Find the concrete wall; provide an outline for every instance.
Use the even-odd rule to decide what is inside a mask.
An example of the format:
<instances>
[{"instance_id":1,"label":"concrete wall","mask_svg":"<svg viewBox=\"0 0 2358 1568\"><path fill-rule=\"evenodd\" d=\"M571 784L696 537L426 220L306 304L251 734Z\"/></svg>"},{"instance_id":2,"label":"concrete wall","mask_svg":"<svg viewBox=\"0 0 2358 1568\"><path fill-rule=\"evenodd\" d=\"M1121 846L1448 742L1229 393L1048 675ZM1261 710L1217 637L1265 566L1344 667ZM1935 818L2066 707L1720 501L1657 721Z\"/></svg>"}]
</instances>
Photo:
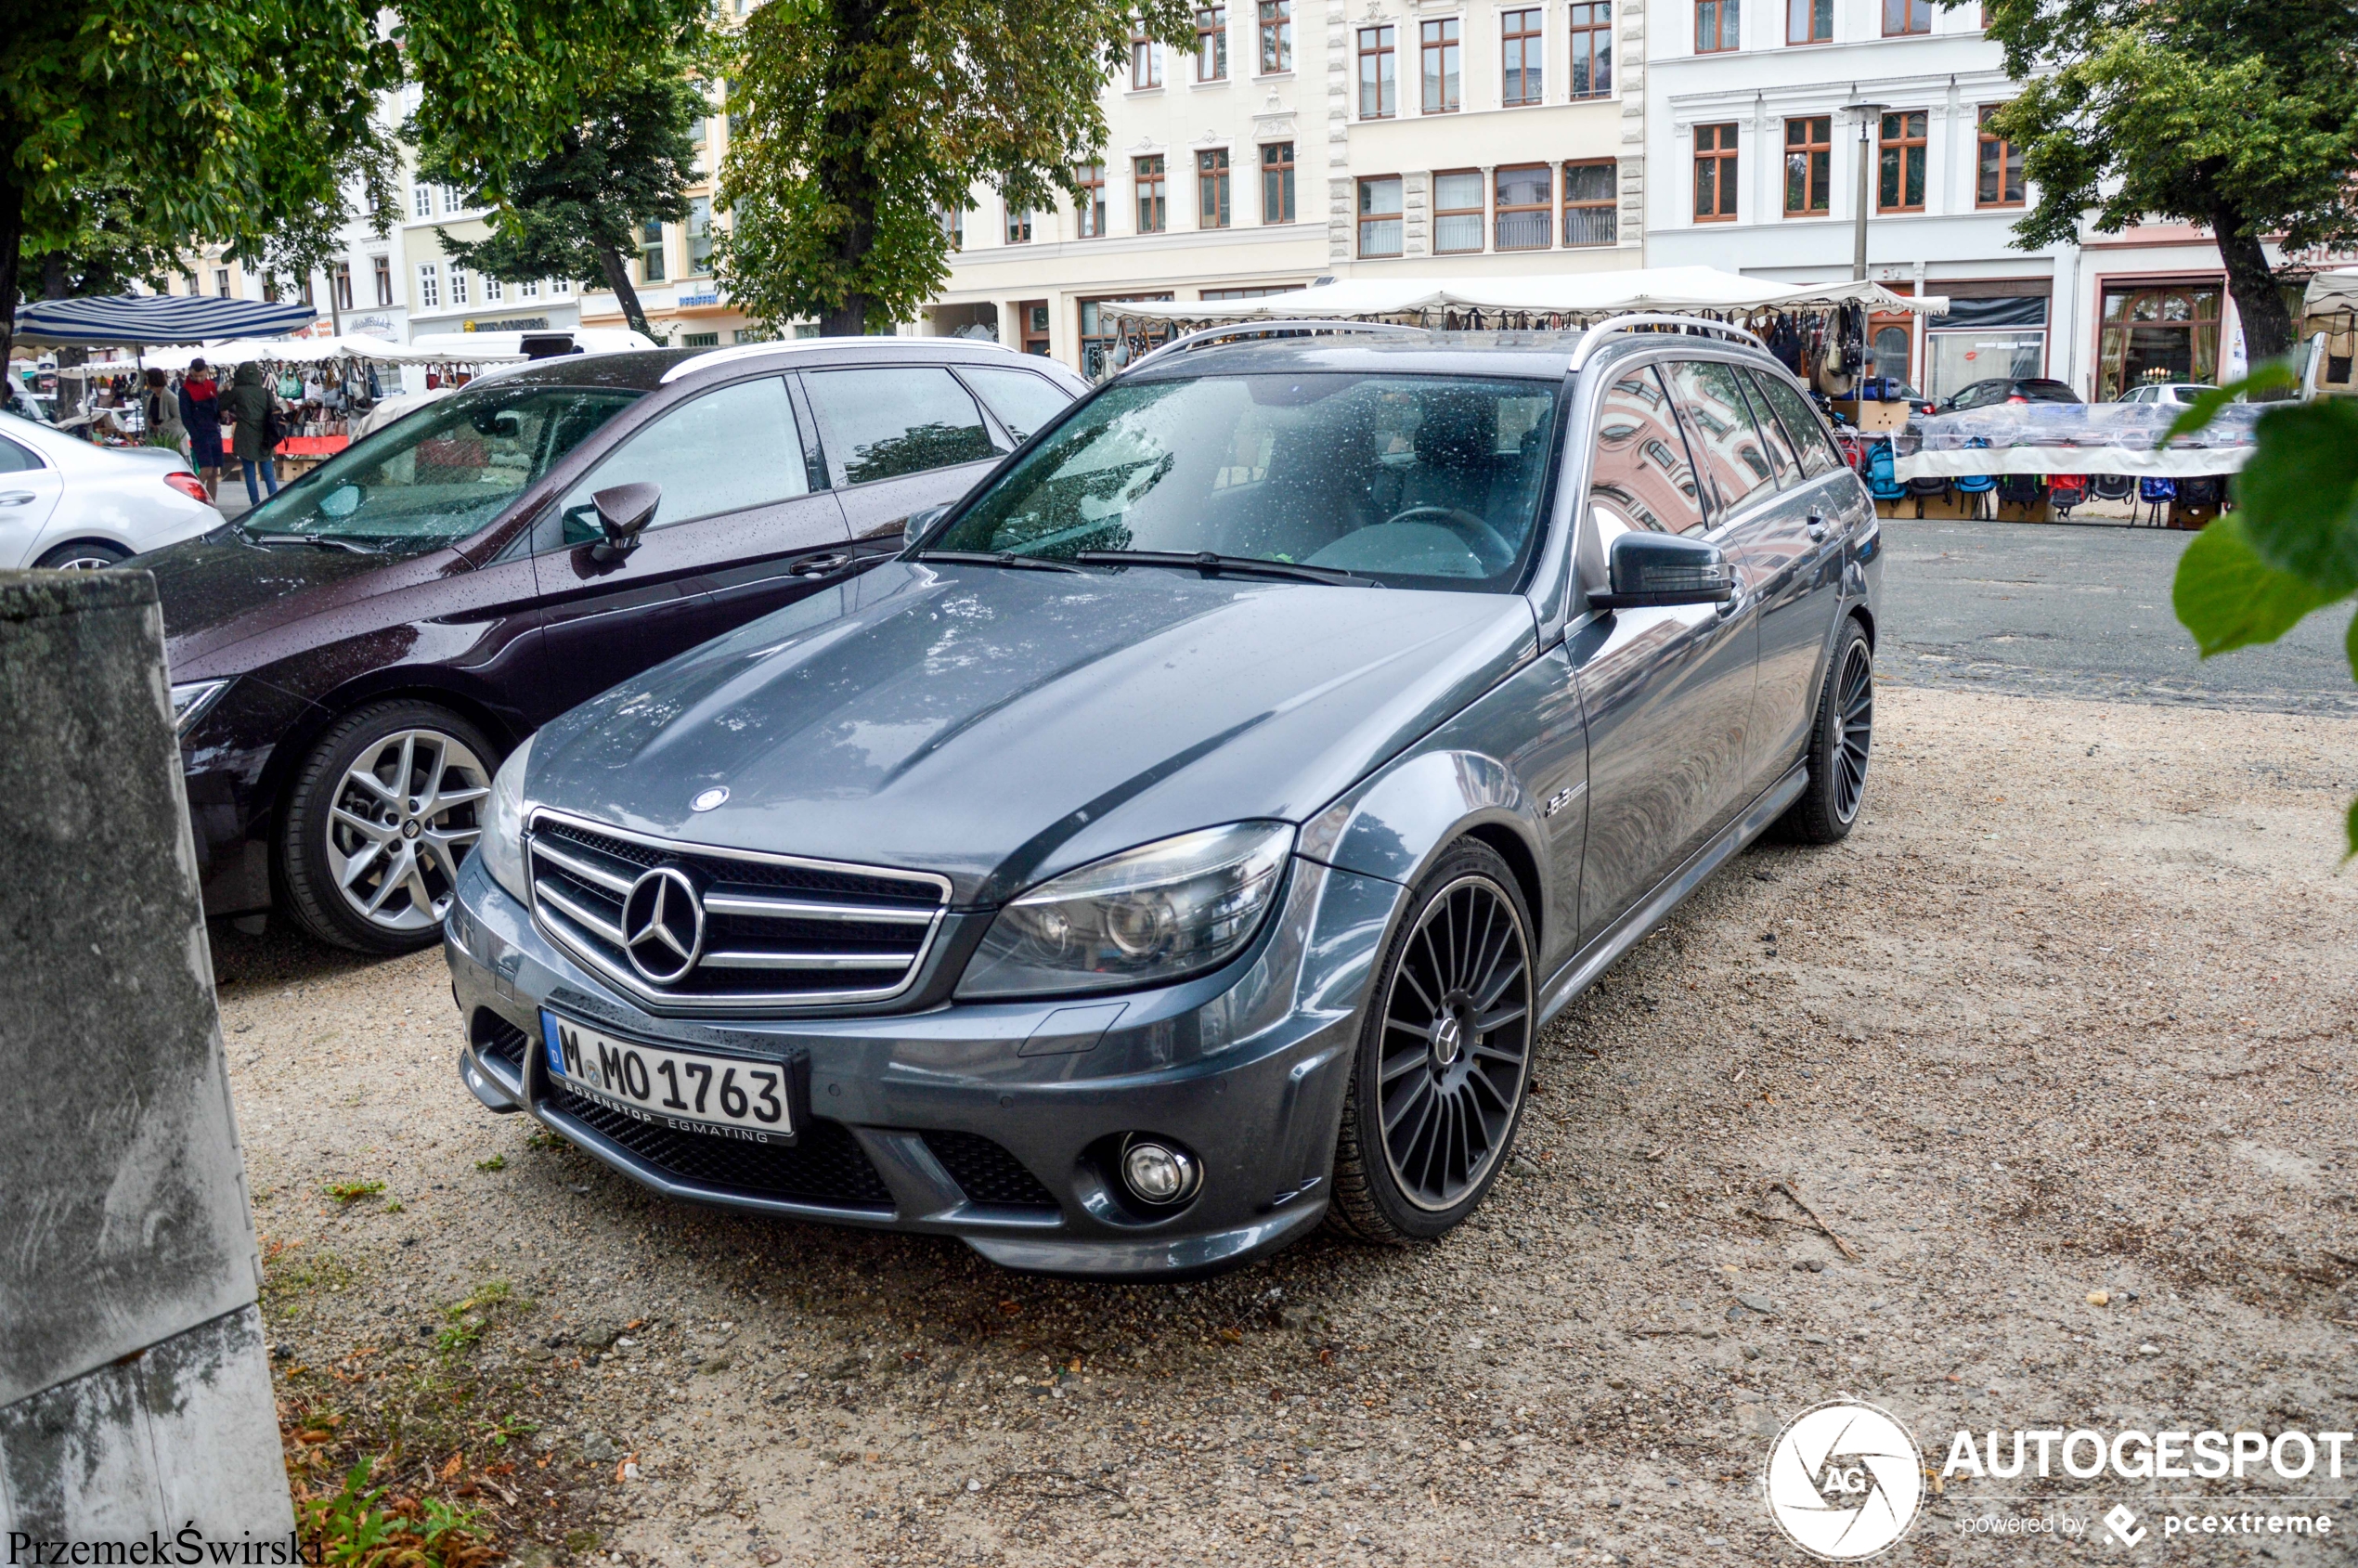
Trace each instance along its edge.
<instances>
[{"instance_id":1,"label":"concrete wall","mask_svg":"<svg viewBox=\"0 0 2358 1568\"><path fill-rule=\"evenodd\" d=\"M144 574L0 573L0 1527L81 1539L175 1530L189 1519L214 1533L282 1533L292 1526L256 1302L261 1276L224 1064L152 583Z\"/></svg>"}]
</instances>

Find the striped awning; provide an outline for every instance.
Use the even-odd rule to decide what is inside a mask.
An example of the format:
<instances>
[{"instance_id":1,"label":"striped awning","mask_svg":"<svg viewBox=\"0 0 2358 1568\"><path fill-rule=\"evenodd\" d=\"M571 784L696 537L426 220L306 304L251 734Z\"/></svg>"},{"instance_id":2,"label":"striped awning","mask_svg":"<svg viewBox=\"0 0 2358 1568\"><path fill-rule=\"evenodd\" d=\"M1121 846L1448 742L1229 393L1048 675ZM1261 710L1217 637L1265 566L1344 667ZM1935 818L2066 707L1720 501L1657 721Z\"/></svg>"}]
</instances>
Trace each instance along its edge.
<instances>
[{"instance_id":1,"label":"striped awning","mask_svg":"<svg viewBox=\"0 0 2358 1568\"><path fill-rule=\"evenodd\" d=\"M302 304L269 303L208 296L156 295L121 295L40 301L21 306L16 315L16 343L83 346L131 346L195 343L226 338L281 336L311 324L318 312Z\"/></svg>"}]
</instances>

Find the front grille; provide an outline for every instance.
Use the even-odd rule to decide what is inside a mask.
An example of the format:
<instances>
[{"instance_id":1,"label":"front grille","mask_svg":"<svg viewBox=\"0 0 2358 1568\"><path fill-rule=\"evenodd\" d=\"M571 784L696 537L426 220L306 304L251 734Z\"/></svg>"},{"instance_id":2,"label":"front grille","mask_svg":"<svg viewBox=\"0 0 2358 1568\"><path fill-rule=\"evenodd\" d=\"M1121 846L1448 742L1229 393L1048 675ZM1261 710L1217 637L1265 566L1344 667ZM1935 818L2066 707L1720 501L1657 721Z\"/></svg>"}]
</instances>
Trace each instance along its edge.
<instances>
[{"instance_id":1,"label":"front grille","mask_svg":"<svg viewBox=\"0 0 2358 1568\"><path fill-rule=\"evenodd\" d=\"M850 1132L839 1122L816 1119L807 1123L794 1146L767 1146L674 1130L641 1121L559 1085L542 1104L542 1108L590 1128L674 1177L723 1191L835 1207L891 1212L891 1195Z\"/></svg>"},{"instance_id":2,"label":"front grille","mask_svg":"<svg viewBox=\"0 0 2358 1568\"><path fill-rule=\"evenodd\" d=\"M528 842L536 916L555 940L615 984L664 1011L747 1011L782 1005L875 1001L895 995L911 982L940 921L950 887L939 876L659 841L544 812L536 815ZM695 886L704 914L704 939L696 965L674 982L651 982L633 966L623 946L623 910L634 880L656 865L679 867Z\"/></svg>"},{"instance_id":3,"label":"front grille","mask_svg":"<svg viewBox=\"0 0 2358 1568\"><path fill-rule=\"evenodd\" d=\"M1006 1149L986 1136L964 1132L934 1132L924 1134L927 1147L975 1205L1054 1212L1060 1208L1053 1193Z\"/></svg>"}]
</instances>

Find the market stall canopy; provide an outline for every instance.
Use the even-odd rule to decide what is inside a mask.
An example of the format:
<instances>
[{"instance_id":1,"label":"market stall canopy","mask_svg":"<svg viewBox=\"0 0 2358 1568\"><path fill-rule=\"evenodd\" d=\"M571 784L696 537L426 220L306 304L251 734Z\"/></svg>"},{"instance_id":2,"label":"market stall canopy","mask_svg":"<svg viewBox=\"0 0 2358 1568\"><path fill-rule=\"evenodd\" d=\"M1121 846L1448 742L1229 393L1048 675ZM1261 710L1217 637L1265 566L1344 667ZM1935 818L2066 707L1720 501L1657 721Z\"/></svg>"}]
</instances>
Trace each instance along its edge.
<instances>
[{"instance_id":1,"label":"market stall canopy","mask_svg":"<svg viewBox=\"0 0 2358 1568\"><path fill-rule=\"evenodd\" d=\"M525 356L495 341L447 347L399 343L367 336L347 335L339 337L258 340L241 339L209 345L180 345L146 354L146 365L168 370L185 370L194 359L201 357L213 368L230 367L252 361L277 363L324 363L343 358L364 359L382 364L437 365L454 363L486 364L522 362Z\"/></svg>"},{"instance_id":2,"label":"market stall canopy","mask_svg":"<svg viewBox=\"0 0 2358 1568\"><path fill-rule=\"evenodd\" d=\"M2313 277L2304 295L2304 313L2314 314L2358 308L2358 266L2322 272Z\"/></svg>"},{"instance_id":3,"label":"market stall canopy","mask_svg":"<svg viewBox=\"0 0 2358 1568\"><path fill-rule=\"evenodd\" d=\"M309 325L318 313L309 305L193 295L121 295L38 301L19 308L14 334L18 343L84 346L178 344L206 340L283 334Z\"/></svg>"},{"instance_id":4,"label":"market stall canopy","mask_svg":"<svg viewBox=\"0 0 2358 1568\"><path fill-rule=\"evenodd\" d=\"M1512 275L1491 277L1352 279L1251 299L1211 301L1113 301L1101 307L1135 319L1206 323L1260 319L1383 318L1439 313L1588 317L1636 312L1705 312L1740 315L1759 311L1820 308L1856 302L1876 312L1943 315L1949 309L1947 297L1901 295L1866 280L1820 284L1780 284L1701 266L1576 274Z\"/></svg>"}]
</instances>

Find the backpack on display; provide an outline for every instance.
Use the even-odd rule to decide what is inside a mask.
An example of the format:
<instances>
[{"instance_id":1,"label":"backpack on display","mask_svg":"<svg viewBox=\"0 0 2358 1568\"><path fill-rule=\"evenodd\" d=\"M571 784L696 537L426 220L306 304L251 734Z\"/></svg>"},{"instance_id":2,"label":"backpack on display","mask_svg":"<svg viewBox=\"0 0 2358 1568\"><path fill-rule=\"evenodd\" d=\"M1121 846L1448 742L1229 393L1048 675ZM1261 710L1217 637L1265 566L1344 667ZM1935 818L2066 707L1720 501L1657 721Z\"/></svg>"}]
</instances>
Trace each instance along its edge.
<instances>
[{"instance_id":1,"label":"backpack on display","mask_svg":"<svg viewBox=\"0 0 2358 1568\"><path fill-rule=\"evenodd\" d=\"M2144 476L2137 482L2137 493L2140 500L2153 508L2153 520L2157 525L2163 524L2168 505L2177 499L2178 487L2170 478L2163 476Z\"/></svg>"},{"instance_id":2,"label":"backpack on display","mask_svg":"<svg viewBox=\"0 0 2358 1568\"><path fill-rule=\"evenodd\" d=\"M2038 475L2010 473L1998 476L1996 482L1996 493L1999 503L2024 506L2035 504L2040 499L2041 483Z\"/></svg>"},{"instance_id":3,"label":"backpack on display","mask_svg":"<svg viewBox=\"0 0 2358 1568\"><path fill-rule=\"evenodd\" d=\"M2067 516L2070 509L2084 503L2088 498L2088 475L2048 475L2049 503L2057 513Z\"/></svg>"},{"instance_id":4,"label":"backpack on display","mask_svg":"<svg viewBox=\"0 0 2358 1568\"><path fill-rule=\"evenodd\" d=\"M2221 505L2223 490L2223 481L2217 475L2188 476L2176 482L2176 499L2189 508L2209 508Z\"/></svg>"},{"instance_id":5,"label":"backpack on display","mask_svg":"<svg viewBox=\"0 0 2358 1568\"><path fill-rule=\"evenodd\" d=\"M1894 461L1889 440L1867 443L1863 471L1865 481L1872 496L1878 501L1896 501L1908 494L1907 489L1894 477Z\"/></svg>"},{"instance_id":6,"label":"backpack on display","mask_svg":"<svg viewBox=\"0 0 2358 1568\"><path fill-rule=\"evenodd\" d=\"M1971 499L1974 517L1979 519L1990 514L1988 504L1981 499L1996 490L2000 482L1997 476L1985 473L1959 475L1950 483L1958 494ZM1968 448L1987 449L1989 445L1986 437L1971 437L1966 444Z\"/></svg>"},{"instance_id":7,"label":"backpack on display","mask_svg":"<svg viewBox=\"0 0 2358 1568\"><path fill-rule=\"evenodd\" d=\"M2104 473L2092 476L2092 491L2095 499L2106 501L2120 501L2130 499L2136 487L2135 478L2127 474Z\"/></svg>"}]
</instances>

